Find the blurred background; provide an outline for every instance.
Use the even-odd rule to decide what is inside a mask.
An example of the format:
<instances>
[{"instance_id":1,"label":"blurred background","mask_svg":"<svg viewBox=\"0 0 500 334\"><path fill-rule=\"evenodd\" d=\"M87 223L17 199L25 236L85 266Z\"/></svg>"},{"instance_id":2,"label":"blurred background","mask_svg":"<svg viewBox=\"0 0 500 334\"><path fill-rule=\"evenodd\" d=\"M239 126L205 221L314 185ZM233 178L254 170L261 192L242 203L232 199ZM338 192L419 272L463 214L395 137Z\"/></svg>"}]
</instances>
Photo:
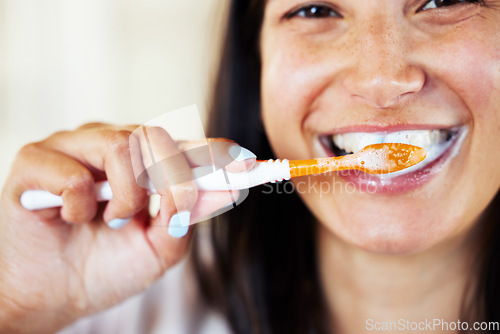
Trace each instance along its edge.
<instances>
[{"instance_id":1,"label":"blurred background","mask_svg":"<svg viewBox=\"0 0 500 334\"><path fill-rule=\"evenodd\" d=\"M115 124L140 124L165 113L189 105L196 104L204 122L210 88L216 70L215 66L220 46L220 31L225 19L226 1L221 0L0 0L0 150L2 157L0 168L0 187L4 183L16 153L24 144L40 140L56 131L75 128L87 122L107 122ZM185 132L192 131L186 126Z\"/></svg>"}]
</instances>

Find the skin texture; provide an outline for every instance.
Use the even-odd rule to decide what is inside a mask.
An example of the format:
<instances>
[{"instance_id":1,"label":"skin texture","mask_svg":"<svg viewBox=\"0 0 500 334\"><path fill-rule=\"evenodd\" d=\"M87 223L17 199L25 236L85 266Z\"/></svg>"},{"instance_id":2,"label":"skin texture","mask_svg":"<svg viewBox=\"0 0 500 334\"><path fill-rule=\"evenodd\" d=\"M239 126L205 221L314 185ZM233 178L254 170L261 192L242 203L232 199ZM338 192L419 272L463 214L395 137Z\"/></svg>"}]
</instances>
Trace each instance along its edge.
<instances>
[{"instance_id":1,"label":"skin texture","mask_svg":"<svg viewBox=\"0 0 500 334\"><path fill-rule=\"evenodd\" d=\"M421 10L428 1L388 0L351 0L321 1L321 5L334 9L338 17L311 18L286 16L303 5L319 3L292 0L268 0L261 36L262 74L262 114L269 139L278 158L309 159L326 155L316 140L318 135L355 131L356 127L408 128L431 129L467 125L470 131L457 156L447 161L429 181L411 191L386 194L352 191L340 176L310 177L309 182L335 182L336 187L326 193L300 192L302 198L318 220L320 268L325 292L338 330L355 333L364 330L365 319L376 317L381 321L403 318L443 317L456 321L471 259L478 245L474 235L478 219L500 188L498 137L500 129L500 1L487 1L481 6L466 2L437 9Z\"/></svg>"},{"instance_id":2,"label":"skin texture","mask_svg":"<svg viewBox=\"0 0 500 334\"><path fill-rule=\"evenodd\" d=\"M88 124L74 131L56 133L43 141L25 146L19 153L1 195L0 212L0 333L53 333L81 317L106 309L144 290L186 255L193 227L189 228L188 235L182 238L174 238L167 233L167 227L171 218L176 212L191 211L191 224L232 202L232 194L225 192L198 192L192 180L181 180L179 184L171 187L154 184L161 196L159 216L150 217L147 208L149 202L146 190L138 185L135 173L140 174L148 164L148 155L151 149L159 161L167 161L162 166L167 175L181 175L192 166L211 164L211 154L180 154L200 145L192 142L175 142L162 128L147 128L150 146L139 136L133 135L138 126L121 127L103 124ZM25 210L19 203L20 196L26 189L43 189L63 197L63 207L32 212ZM228 152L236 143L222 139L218 139L211 142L214 161L231 162L227 167L229 171L240 172L252 167L256 160L233 161ZM95 180L109 179L115 197L108 203L97 204L93 189ZM112 229L105 224L116 218L132 220L120 230ZM177 156L173 163L162 159Z\"/></svg>"}]
</instances>

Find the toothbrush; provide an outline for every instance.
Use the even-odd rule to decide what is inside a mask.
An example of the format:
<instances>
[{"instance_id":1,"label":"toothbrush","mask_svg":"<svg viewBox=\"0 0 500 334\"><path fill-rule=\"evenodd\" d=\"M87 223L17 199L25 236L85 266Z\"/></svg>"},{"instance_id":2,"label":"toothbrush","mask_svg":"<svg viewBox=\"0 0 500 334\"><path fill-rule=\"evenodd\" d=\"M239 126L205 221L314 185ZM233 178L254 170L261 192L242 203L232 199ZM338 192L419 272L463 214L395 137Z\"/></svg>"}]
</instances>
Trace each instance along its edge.
<instances>
[{"instance_id":1,"label":"toothbrush","mask_svg":"<svg viewBox=\"0 0 500 334\"><path fill-rule=\"evenodd\" d=\"M208 191L225 191L246 189L270 182L282 181L301 176L322 174L328 172L347 170L359 170L371 174L384 174L399 171L412 166L424 160L426 154L424 149L413 145L395 143L372 144L354 154L344 156L303 160L270 160L266 161L258 160L256 164L251 170L240 173L230 173L222 169L215 170L214 166L197 167L192 170L194 179L197 185L198 189ZM28 210L37 210L63 206L62 198L49 192L41 190L28 190L23 193L20 200L23 207ZM108 201L114 196L108 181L96 182L95 188L97 201ZM150 194L156 193L154 187L150 185Z\"/></svg>"}]
</instances>

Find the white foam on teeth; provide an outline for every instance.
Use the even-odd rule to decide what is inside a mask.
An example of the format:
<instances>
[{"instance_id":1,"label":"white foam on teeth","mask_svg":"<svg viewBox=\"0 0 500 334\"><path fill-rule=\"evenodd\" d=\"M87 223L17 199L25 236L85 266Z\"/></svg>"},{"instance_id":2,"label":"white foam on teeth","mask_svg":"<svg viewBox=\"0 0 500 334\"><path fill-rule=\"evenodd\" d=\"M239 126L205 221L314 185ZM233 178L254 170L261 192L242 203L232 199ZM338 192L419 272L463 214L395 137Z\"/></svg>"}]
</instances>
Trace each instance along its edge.
<instances>
[{"instance_id":1,"label":"white foam on teeth","mask_svg":"<svg viewBox=\"0 0 500 334\"><path fill-rule=\"evenodd\" d=\"M446 133L440 135L442 140L439 145L431 145L426 148L427 155L425 159L421 163L400 171L388 174L378 175L382 180L388 181L395 177L413 172L423 168L434 161L438 158L448 149L453 145L455 145L454 150L450 156L450 158L454 158L460 149L461 146L468 133L468 127L462 127L459 132L455 140L446 141Z\"/></svg>"},{"instance_id":2,"label":"white foam on teeth","mask_svg":"<svg viewBox=\"0 0 500 334\"><path fill-rule=\"evenodd\" d=\"M447 141L448 131L442 130L413 130L388 133L348 133L333 136L335 145L349 153L358 151L371 144L386 143L401 143L413 145L421 147L425 149L427 154L425 159L421 163L401 171L378 176L384 180L389 180L394 177L413 172L424 167L438 158L452 145L456 142L457 151L469 131L467 127L463 127L459 129L459 139ZM341 143L344 147L339 146Z\"/></svg>"},{"instance_id":3,"label":"white foam on teeth","mask_svg":"<svg viewBox=\"0 0 500 334\"><path fill-rule=\"evenodd\" d=\"M427 150L431 148L430 146L442 143L446 140L447 131L437 129L433 130L414 130L393 132L387 133L383 132L375 133L362 133L364 132L355 133L336 134L332 138L336 146L344 150L348 153L354 153L371 144L388 143L400 143L409 144L421 147Z\"/></svg>"}]
</instances>

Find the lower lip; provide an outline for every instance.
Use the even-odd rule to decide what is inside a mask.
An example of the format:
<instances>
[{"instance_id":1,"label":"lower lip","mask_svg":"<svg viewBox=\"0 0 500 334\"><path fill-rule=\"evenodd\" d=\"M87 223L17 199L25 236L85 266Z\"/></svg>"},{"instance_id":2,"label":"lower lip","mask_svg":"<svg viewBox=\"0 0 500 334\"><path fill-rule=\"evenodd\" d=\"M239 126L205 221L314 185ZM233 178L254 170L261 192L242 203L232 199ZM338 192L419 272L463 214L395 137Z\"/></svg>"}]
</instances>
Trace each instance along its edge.
<instances>
[{"instance_id":1,"label":"lower lip","mask_svg":"<svg viewBox=\"0 0 500 334\"><path fill-rule=\"evenodd\" d=\"M351 184L357 189L364 192L375 194L386 194L408 192L420 187L431 180L436 175L438 171L442 169L446 162L454 156L453 151L459 140L455 138L455 141L441 156L423 168L407 174L391 178L384 178L377 175L373 175L363 172L355 170L350 170L338 172L336 174L341 176L347 183Z\"/></svg>"}]
</instances>

